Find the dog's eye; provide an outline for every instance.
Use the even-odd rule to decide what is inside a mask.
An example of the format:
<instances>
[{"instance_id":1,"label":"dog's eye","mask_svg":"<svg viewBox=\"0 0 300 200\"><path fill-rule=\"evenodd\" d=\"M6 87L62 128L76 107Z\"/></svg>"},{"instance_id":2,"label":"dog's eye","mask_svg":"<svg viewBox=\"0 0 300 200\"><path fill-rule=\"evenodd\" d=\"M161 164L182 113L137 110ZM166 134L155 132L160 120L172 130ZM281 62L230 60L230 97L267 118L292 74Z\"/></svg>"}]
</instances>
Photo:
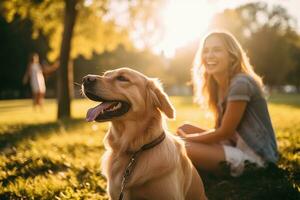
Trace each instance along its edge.
<instances>
[{"instance_id":1,"label":"dog's eye","mask_svg":"<svg viewBox=\"0 0 300 200\"><path fill-rule=\"evenodd\" d=\"M126 82L130 81L128 79L121 75L119 76L118 77L117 75L116 80Z\"/></svg>"}]
</instances>

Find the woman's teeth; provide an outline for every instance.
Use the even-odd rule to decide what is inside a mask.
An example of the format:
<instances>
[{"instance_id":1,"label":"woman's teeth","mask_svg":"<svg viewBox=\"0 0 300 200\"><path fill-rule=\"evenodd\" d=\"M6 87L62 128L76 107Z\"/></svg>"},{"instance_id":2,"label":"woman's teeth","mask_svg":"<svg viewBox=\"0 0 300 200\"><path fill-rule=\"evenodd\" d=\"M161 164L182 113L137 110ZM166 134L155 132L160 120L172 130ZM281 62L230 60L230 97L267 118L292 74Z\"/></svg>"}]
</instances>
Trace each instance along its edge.
<instances>
[{"instance_id":1,"label":"woman's teeth","mask_svg":"<svg viewBox=\"0 0 300 200\"><path fill-rule=\"evenodd\" d=\"M216 62L207 62L208 65L216 65L218 63Z\"/></svg>"}]
</instances>

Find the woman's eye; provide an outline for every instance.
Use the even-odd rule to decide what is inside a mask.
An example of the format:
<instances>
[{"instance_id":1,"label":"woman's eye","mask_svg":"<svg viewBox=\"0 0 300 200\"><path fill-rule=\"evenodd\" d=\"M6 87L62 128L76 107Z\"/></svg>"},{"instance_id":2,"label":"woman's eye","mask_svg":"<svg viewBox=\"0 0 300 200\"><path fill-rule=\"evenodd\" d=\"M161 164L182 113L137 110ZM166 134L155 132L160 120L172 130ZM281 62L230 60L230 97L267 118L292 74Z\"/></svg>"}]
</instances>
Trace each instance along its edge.
<instances>
[{"instance_id":1,"label":"woman's eye","mask_svg":"<svg viewBox=\"0 0 300 200\"><path fill-rule=\"evenodd\" d=\"M222 52L222 49L221 48L217 48L213 50L216 52Z\"/></svg>"},{"instance_id":2,"label":"woman's eye","mask_svg":"<svg viewBox=\"0 0 300 200\"><path fill-rule=\"evenodd\" d=\"M117 76L116 78L119 82L120 81L128 82L129 80L123 76L119 75L121 76Z\"/></svg>"}]
</instances>

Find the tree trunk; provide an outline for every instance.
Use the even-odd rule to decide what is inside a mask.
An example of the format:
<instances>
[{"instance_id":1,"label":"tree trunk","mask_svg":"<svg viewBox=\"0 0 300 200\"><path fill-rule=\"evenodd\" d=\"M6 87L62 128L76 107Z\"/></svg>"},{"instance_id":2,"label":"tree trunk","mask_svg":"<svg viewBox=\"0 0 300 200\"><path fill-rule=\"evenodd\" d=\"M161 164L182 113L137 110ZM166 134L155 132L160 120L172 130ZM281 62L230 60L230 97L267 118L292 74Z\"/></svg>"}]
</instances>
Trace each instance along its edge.
<instances>
[{"instance_id":1,"label":"tree trunk","mask_svg":"<svg viewBox=\"0 0 300 200\"><path fill-rule=\"evenodd\" d=\"M73 79L73 68L72 61L70 61L71 39L72 39L73 31L76 19L77 13L75 6L76 6L77 0L65 0L65 9L64 24L64 28L61 45L60 54L60 66L58 71L57 86L57 97L58 109L57 118L60 119L71 118L71 98L73 91L73 87L72 83Z\"/></svg>"}]
</instances>

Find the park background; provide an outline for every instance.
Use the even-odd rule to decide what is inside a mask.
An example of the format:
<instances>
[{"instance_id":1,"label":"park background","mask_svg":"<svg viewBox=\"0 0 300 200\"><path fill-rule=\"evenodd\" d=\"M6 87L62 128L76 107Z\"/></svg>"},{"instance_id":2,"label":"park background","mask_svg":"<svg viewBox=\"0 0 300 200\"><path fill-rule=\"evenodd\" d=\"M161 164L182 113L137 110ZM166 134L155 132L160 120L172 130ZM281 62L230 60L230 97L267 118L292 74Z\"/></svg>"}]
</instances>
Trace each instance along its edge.
<instances>
[{"instance_id":1,"label":"park background","mask_svg":"<svg viewBox=\"0 0 300 200\"><path fill-rule=\"evenodd\" d=\"M99 170L99 160L103 151L102 139L107 129L107 124L89 123L84 121L86 110L95 104L83 98L80 94L80 89L73 82L80 83L83 76L87 74L100 74L107 70L123 67L132 67L152 77L157 77L161 80L177 111L177 120L167 122L172 132L186 120L204 127L212 127L212 121L199 106L193 103L190 71L195 53L201 39L208 31L216 29L228 30L234 34L245 49L256 72L263 77L272 120L275 128L280 152L280 160L277 166L271 166L265 170L250 170L239 178L221 177L202 174L209 199L299 199L300 177L300 135L300 29L298 24L300 4L298 0L237 1L217 0L179 1L153 0L4 0L0 2L0 109L0 199L108 199L105 190L106 182ZM32 110L30 86L22 84L22 78L25 72L29 56L34 51L40 55L42 63L53 63L60 60L60 69L46 77L47 93L43 112Z\"/></svg>"}]
</instances>

